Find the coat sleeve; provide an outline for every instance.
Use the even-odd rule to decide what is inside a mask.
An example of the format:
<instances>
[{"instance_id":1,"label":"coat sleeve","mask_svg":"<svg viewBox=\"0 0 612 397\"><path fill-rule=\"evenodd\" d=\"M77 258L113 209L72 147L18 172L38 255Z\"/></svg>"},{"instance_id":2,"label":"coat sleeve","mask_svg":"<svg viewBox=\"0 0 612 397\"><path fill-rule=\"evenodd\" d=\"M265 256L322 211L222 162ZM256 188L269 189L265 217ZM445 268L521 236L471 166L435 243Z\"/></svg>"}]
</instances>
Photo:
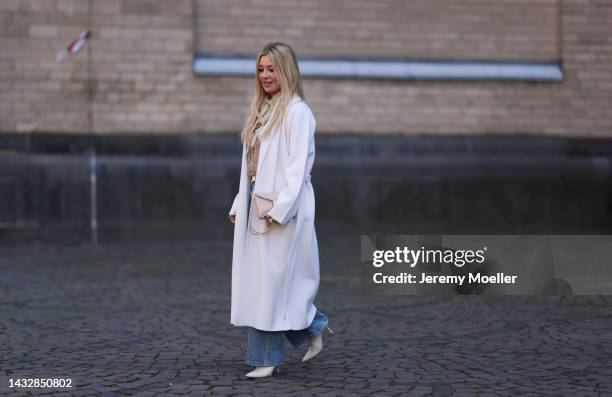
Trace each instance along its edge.
<instances>
[{"instance_id":1,"label":"coat sleeve","mask_svg":"<svg viewBox=\"0 0 612 397\"><path fill-rule=\"evenodd\" d=\"M281 224L285 225L296 214L298 205L298 200L301 190L304 185L308 155L311 141L314 136L316 123L308 108L303 102L299 102L290 108L287 121L289 153L289 160L286 173L287 177L287 184L279 193L275 204L268 214L275 220Z\"/></svg>"},{"instance_id":2,"label":"coat sleeve","mask_svg":"<svg viewBox=\"0 0 612 397\"><path fill-rule=\"evenodd\" d=\"M241 164L241 169L239 185L239 190L235 197L228 215L235 215L237 211L238 200L241 192L240 191L243 182L242 180L244 171L246 154L245 149L243 146L243 150Z\"/></svg>"},{"instance_id":3,"label":"coat sleeve","mask_svg":"<svg viewBox=\"0 0 612 397\"><path fill-rule=\"evenodd\" d=\"M236 195L231 208L229 212L229 215L235 215L236 213L237 208L237 204L238 198L240 193L238 192Z\"/></svg>"}]
</instances>

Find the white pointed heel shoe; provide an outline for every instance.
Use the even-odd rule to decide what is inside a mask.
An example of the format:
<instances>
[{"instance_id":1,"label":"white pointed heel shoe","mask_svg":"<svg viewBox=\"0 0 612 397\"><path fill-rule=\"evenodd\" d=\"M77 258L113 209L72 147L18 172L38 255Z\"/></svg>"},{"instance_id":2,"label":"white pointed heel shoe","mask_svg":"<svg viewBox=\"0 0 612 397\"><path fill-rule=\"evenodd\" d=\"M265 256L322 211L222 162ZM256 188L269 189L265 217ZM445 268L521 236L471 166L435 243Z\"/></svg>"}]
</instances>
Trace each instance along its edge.
<instances>
[{"instance_id":1,"label":"white pointed heel shoe","mask_svg":"<svg viewBox=\"0 0 612 397\"><path fill-rule=\"evenodd\" d=\"M309 348L302 360L304 362L309 360L313 358L320 353L323 347L323 343L322 338L323 331L311 339ZM332 335L334 333L329 326L326 325L325 329Z\"/></svg>"},{"instance_id":2,"label":"white pointed heel shoe","mask_svg":"<svg viewBox=\"0 0 612 397\"><path fill-rule=\"evenodd\" d=\"M278 366L260 366L262 367L257 367L252 371L246 374L247 377L252 378L259 378L268 377L272 375L275 369L278 374L280 370Z\"/></svg>"}]
</instances>

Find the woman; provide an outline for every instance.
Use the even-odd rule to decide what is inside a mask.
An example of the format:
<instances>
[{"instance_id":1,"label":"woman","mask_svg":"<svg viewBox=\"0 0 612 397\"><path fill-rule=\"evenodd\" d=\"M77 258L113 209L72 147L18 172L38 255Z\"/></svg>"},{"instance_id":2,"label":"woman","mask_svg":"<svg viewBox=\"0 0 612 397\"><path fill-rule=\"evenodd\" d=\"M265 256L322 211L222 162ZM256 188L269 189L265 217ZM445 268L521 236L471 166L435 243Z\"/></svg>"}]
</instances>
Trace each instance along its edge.
<instances>
[{"instance_id":1,"label":"woman","mask_svg":"<svg viewBox=\"0 0 612 397\"><path fill-rule=\"evenodd\" d=\"M317 241L314 226L315 200L310 178L315 152L314 136L316 121L305 101L295 52L287 44L275 42L265 46L256 57L255 93L251 105L251 110L241 134L243 150L239 190L229 213L230 221L235 224L234 231L232 274L231 323L236 326L249 326L246 364L257 367L245 376L253 378L270 376L284 358L284 335L295 348L310 339L310 347L302 361L315 357L322 350L322 331L327 328L328 318L315 308L314 301L319 287L319 262ZM276 195L273 205L261 221L258 217L252 197L259 193Z\"/></svg>"}]
</instances>

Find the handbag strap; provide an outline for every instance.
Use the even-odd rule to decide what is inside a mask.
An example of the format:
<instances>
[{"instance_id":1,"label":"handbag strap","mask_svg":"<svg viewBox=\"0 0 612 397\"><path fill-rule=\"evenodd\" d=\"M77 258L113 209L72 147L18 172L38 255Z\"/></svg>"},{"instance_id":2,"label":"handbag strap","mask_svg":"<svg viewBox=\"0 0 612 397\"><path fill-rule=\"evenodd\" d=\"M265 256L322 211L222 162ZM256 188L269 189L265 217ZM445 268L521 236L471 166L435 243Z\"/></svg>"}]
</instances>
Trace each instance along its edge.
<instances>
[{"instance_id":1,"label":"handbag strap","mask_svg":"<svg viewBox=\"0 0 612 397\"><path fill-rule=\"evenodd\" d=\"M251 216L249 216L249 220L248 224L249 230L252 234L257 235L261 235L267 233L273 229L276 225L277 224L272 224L272 226L268 228L267 229L267 230L263 232L259 232L254 229L251 223Z\"/></svg>"},{"instance_id":2,"label":"handbag strap","mask_svg":"<svg viewBox=\"0 0 612 397\"><path fill-rule=\"evenodd\" d=\"M276 225L277 224L272 224L272 226L268 227L267 230L262 232L256 231L251 222L252 220L252 206L253 208L255 202L251 201L251 205L249 209L248 222L248 227L250 232L254 235L261 235L267 233L273 229ZM267 225L267 220L266 223Z\"/></svg>"},{"instance_id":3,"label":"handbag strap","mask_svg":"<svg viewBox=\"0 0 612 397\"><path fill-rule=\"evenodd\" d=\"M257 235L261 235L267 233L277 226L277 225L273 223L271 227L269 227L266 231L262 232L259 232L254 229L251 223L251 210L249 209L248 223L248 227L252 234ZM284 134L286 143L287 151L289 154L290 150L289 139L288 134ZM310 174L306 175L307 181L310 181ZM253 204L251 201L251 208Z\"/></svg>"}]
</instances>

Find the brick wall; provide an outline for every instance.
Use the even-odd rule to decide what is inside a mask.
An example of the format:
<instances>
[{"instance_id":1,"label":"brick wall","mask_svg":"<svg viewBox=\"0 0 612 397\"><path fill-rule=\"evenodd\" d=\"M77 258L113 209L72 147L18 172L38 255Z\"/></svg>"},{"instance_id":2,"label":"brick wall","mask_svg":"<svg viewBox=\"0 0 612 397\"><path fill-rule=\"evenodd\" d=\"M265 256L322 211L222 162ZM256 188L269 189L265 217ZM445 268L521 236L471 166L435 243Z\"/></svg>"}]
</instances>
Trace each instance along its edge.
<instances>
[{"instance_id":1,"label":"brick wall","mask_svg":"<svg viewBox=\"0 0 612 397\"><path fill-rule=\"evenodd\" d=\"M210 52L232 52L250 53L264 42L280 39L291 43L301 55L435 58L513 59L548 60L557 58L557 28L558 0L517 1L513 0L496 1L468 0L413 0L343 1L309 0L259 1L237 0L198 0L198 48Z\"/></svg>"},{"instance_id":2,"label":"brick wall","mask_svg":"<svg viewBox=\"0 0 612 397\"><path fill-rule=\"evenodd\" d=\"M573 136L612 136L612 117L606 113L612 98L612 2L600 0L508 0L503 2L475 0L395 1L368 2L364 0L329 2L322 1L198 0L198 37L194 38L192 0L1 0L0 5L0 132L33 131L116 133L133 132L186 133L238 132L244 119L253 84L247 77L195 77L191 71L193 48L216 53L255 52L269 40L283 40L293 45L299 55L512 59L556 59L560 53L566 77L563 83L329 80L309 78L305 80L306 95L318 121L319 133L484 134L519 134ZM89 26L95 35L87 49L62 63L55 62L55 53Z\"/></svg>"}]
</instances>

